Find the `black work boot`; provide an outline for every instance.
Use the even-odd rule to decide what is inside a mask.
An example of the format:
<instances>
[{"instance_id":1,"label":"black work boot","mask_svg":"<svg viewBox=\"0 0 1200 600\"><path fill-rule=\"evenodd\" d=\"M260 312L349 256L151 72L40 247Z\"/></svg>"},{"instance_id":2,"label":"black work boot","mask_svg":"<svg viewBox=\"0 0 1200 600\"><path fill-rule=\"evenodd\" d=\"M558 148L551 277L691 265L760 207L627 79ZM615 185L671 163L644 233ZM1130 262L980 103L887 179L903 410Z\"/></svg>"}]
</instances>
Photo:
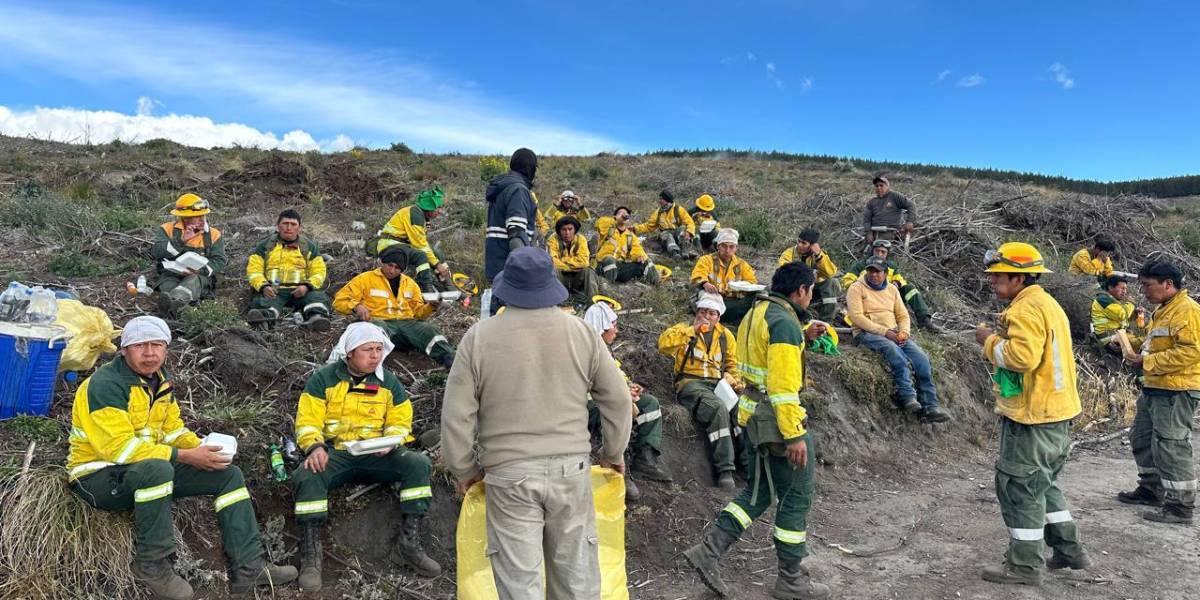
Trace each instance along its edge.
<instances>
[{"instance_id":1,"label":"black work boot","mask_svg":"<svg viewBox=\"0 0 1200 600\"><path fill-rule=\"evenodd\" d=\"M923 318L918 320L918 326L932 333L941 334L945 334L945 329L933 321L931 317L926 316Z\"/></svg>"},{"instance_id":2,"label":"black work boot","mask_svg":"<svg viewBox=\"0 0 1200 600\"><path fill-rule=\"evenodd\" d=\"M648 446L639 448L635 453L632 465L632 470L652 480L666 482L672 482L672 477L664 471L659 463L657 451Z\"/></svg>"},{"instance_id":3,"label":"black work boot","mask_svg":"<svg viewBox=\"0 0 1200 600\"><path fill-rule=\"evenodd\" d=\"M263 309L252 309L247 312L246 322L253 327L266 329L274 320L271 312Z\"/></svg>"},{"instance_id":4,"label":"black work boot","mask_svg":"<svg viewBox=\"0 0 1200 600\"><path fill-rule=\"evenodd\" d=\"M1091 559L1085 551L1078 556L1073 558L1064 555L1055 550L1050 559L1046 560L1046 566L1048 570L1058 570L1068 568L1075 570L1084 570L1091 566Z\"/></svg>"},{"instance_id":5,"label":"black work boot","mask_svg":"<svg viewBox=\"0 0 1200 600\"><path fill-rule=\"evenodd\" d=\"M317 312L313 312L304 322L302 326L309 331L320 332L328 331L331 327L331 322L327 315Z\"/></svg>"},{"instance_id":6,"label":"black work boot","mask_svg":"<svg viewBox=\"0 0 1200 600\"><path fill-rule=\"evenodd\" d=\"M733 475L733 471L722 471L717 475L716 487L728 491L732 491L736 489L736 484Z\"/></svg>"},{"instance_id":7,"label":"black work boot","mask_svg":"<svg viewBox=\"0 0 1200 600\"><path fill-rule=\"evenodd\" d=\"M778 571L776 583L771 598L782 600L823 600L831 597L830 587L812 581L806 568L801 565L801 559L780 559L778 565Z\"/></svg>"},{"instance_id":8,"label":"black work boot","mask_svg":"<svg viewBox=\"0 0 1200 600\"><path fill-rule=\"evenodd\" d=\"M300 524L300 544L299 548L301 565L298 584L301 591L319 591L322 585L321 571L322 567L322 552L320 536L322 521L312 521Z\"/></svg>"},{"instance_id":9,"label":"black work boot","mask_svg":"<svg viewBox=\"0 0 1200 600\"><path fill-rule=\"evenodd\" d=\"M1011 565L1006 562L997 566L984 567L981 572L981 578L986 581L1002 584L1009 584L1035 586L1041 586L1044 577L1040 571L1029 573L1019 572L1013 569Z\"/></svg>"},{"instance_id":10,"label":"black work boot","mask_svg":"<svg viewBox=\"0 0 1200 600\"><path fill-rule=\"evenodd\" d=\"M1117 500L1122 503L1139 505L1156 506L1162 506L1162 498L1151 489L1141 485L1131 492L1120 491L1117 495Z\"/></svg>"},{"instance_id":11,"label":"black work boot","mask_svg":"<svg viewBox=\"0 0 1200 600\"><path fill-rule=\"evenodd\" d=\"M194 592L190 584L176 573L169 559L164 559L149 561L136 560L132 563L131 571L136 581L147 587L156 598L167 600L192 600Z\"/></svg>"},{"instance_id":12,"label":"black work boot","mask_svg":"<svg viewBox=\"0 0 1200 600\"><path fill-rule=\"evenodd\" d=\"M624 477L625 491L625 498L626 502L635 502L641 499L641 494L640 490L632 478L633 477L626 476Z\"/></svg>"},{"instance_id":13,"label":"black work boot","mask_svg":"<svg viewBox=\"0 0 1200 600\"><path fill-rule=\"evenodd\" d=\"M230 594L243 594L253 592L256 587L263 586L278 587L296 580L299 574L295 567L275 565L267 562L264 557L260 556L242 567L236 569L230 574L229 585Z\"/></svg>"},{"instance_id":14,"label":"black work boot","mask_svg":"<svg viewBox=\"0 0 1200 600\"><path fill-rule=\"evenodd\" d=\"M422 577L431 578L438 576L441 572L441 566L424 552L419 541L420 524L424 515L404 514L401 519L400 530L398 537L389 556L390 560L396 564L409 567Z\"/></svg>"},{"instance_id":15,"label":"black work boot","mask_svg":"<svg viewBox=\"0 0 1200 600\"><path fill-rule=\"evenodd\" d=\"M1142 513L1142 517L1147 520L1161 523L1191 525L1194 520L1193 509L1184 507L1176 504L1168 504L1164 503L1159 511L1147 511Z\"/></svg>"},{"instance_id":16,"label":"black work boot","mask_svg":"<svg viewBox=\"0 0 1200 600\"><path fill-rule=\"evenodd\" d=\"M937 406L931 406L923 409L920 418L922 422L929 423L943 423L951 420L951 416L944 410Z\"/></svg>"},{"instance_id":17,"label":"black work boot","mask_svg":"<svg viewBox=\"0 0 1200 600\"><path fill-rule=\"evenodd\" d=\"M684 551L684 556L691 566L695 568L705 585L721 597L728 597L728 590L720 575L719 566L720 559L738 539L712 525L702 541Z\"/></svg>"},{"instance_id":18,"label":"black work boot","mask_svg":"<svg viewBox=\"0 0 1200 600\"><path fill-rule=\"evenodd\" d=\"M448 353L441 356L437 361L441 366L448 370L451 369L454 361L454 354Z\"/></svg>"},{"instance_id":19,"label":"black work boot","mask_svg":"<svg viewBox=\"0 0 1200 600\"><path fill-rule=\"evenodd\" d=\"M898 397L893 401L893 405L900 410L913 414L919 414L923 409L916 397Z\"/></svg>"}]
</instances>

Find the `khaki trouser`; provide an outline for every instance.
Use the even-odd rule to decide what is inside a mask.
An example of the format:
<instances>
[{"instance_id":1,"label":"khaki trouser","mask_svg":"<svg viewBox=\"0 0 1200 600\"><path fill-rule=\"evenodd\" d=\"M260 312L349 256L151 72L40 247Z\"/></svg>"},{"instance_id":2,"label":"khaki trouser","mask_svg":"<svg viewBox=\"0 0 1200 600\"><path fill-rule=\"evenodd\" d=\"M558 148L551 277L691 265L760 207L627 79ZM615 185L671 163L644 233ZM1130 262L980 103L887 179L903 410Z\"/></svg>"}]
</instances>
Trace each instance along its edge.
<instances>
[{"instance_id":1,"label":"khaki trouser","mask_svg":"<svg viewBox=\"0 0 1200 600\"><path fill-rule=\"evenodd\" d=\"M503 600L584 599L600 599L601 588L597 534L588 455L568 455L515 461L486 471L484 479L486 495L487 549L499 598ZM545 572L544 591L541 570L544 564Z\"/></svg>"}]
</instances>

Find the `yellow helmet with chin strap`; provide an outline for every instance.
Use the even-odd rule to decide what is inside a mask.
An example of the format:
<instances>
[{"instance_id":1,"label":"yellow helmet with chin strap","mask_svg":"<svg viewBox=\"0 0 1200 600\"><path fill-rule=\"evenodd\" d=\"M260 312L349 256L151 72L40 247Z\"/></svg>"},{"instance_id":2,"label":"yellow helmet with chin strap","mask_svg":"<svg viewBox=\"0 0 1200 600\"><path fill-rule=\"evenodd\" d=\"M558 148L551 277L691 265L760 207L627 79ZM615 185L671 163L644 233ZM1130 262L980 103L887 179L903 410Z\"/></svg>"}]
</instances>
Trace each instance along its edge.
<instances>
[{"instance_id":1,"label":"yellow helmet with chin strap","mask_svg":"<svg viewBox=\"0 0 1200 600\"><path fill-rule=\"evenodd\" d=\"M195 217L209 214L211 210L208 203L196 194L189 193L185 193L178 198L170 214L181 217Z\"/></svg>"},{"instance_id":2,"label":"yellow helmet with chin strap","mask_svg":"<svg viewBox=\"0 0 1200 600\"><path fill-rule=\"evenodd\" d=\"M715 201L709 194L702 194L695 202L695 206L702 211L711 213L715 208Z\"/></svg>"},{"instance_id":3,"label":"yellow helmet with chin strap","mask_svg":"<svg viewBox=\"0 0 1200 600\"><path fill-rule=\"evenodd\" d=\"M985 272L994 273L1024 273L1028 274L1051 273L1052 271L1045 267L1043 256L1033 245L1022 242L1009 242L1001 245L997 250L989 250L985 255Z\"/></svg>"}]
</instances>

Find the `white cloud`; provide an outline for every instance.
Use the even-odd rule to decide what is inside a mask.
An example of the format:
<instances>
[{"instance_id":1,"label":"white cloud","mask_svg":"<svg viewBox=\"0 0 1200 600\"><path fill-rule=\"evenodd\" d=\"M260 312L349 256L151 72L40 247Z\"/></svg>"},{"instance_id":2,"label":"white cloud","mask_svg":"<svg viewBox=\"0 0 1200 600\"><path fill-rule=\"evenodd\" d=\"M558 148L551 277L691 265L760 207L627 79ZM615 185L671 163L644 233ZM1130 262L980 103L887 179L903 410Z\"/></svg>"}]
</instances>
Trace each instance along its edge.
<instances>
[{"instance_id":1,"label":"white cloud","mask_svg":"<svg viewBox=\"0 0 1200 600\"><path fill-rule=\"evenodd\" d=\"M46 70L98 87L130 82L156 96L219 100L212 110L243 110L252 115L269 115L273 122L293 122L306 128L328 131L351 131L383 142L400 141L426 150L506 153L524 145L543 153L587 154L620 149L620 144L607 137L523 115L520 110L485 98L488 92L386 54L351 54L336 48L257 33L242 33L106 7L57 12L52 9L0 6L0 53L9 63ZM178 40L204 40L201 51L194 44L180 44Z\"/></svg>"},{"instance_id":2,"label":"white cloud","mask_svg":"<svg viewBox=\"0 0 1200 600\"><path fill-rule=\"evenodd\" d=\"M163 106L162 102L146 96L140 96L137 101L137 105L136 114L140 116L149 116L153 114L156 106Z\"/></svg>"},{"instance_id":3,"label":"white cloud","mask_svg":"<svg viewBox=\"0 0 1200 600\"><path fill-rule=\"evenodd\" d=\"M937 82L943 82L952 74L952 70L943 70L938 73L937 78Z\"/></svg>"},{"instance_id":4,"label":"white cloud","mask_svg":"<svg viewBox=\"0 0 1200 600\"><path fill-rule=\"evenodd\" d=\"M783 90L785 87L783 80L778 77L775 62L767 62L765 66L768 80L772 81L778 89Z\"/></svg>"},{"instance_id":5,"label":"white cloud","mask_svg":"<svg viewBox=\"0 0 1200 600\"><path fill-rule=\"evenodd\" d=\"M174 114L159 116L141 114L129 115L113 111L96 111L67 108L48 108L40 107L27 111L15 111L0 105L0 134L16 137L25 137L70 143L105 143L116 140L134 144L160 138L195 147L228 147L237 146L294 151L344 151L354 146L353 140L341 134L332 140L319 142L303 130L289 131L281 137L240 123L217 123L206 117ZM144 104L139 101L139 110Z\"/></svg>"},{"instance_id":6,"label":"white cloud","mask_svg":"<svg viewBox=\"0 0 1200 600\"><path fill-rule=\"evenodd\" d=\"M1056 62L1047 69L1054 75L1055 81L1064 89L1072 89L1075 85L1075 80L1071 77L1068 69L1060 63Z\"/></svg>"},{"instance_id":7,"label":"white cloud","mask_svg":"<svg viewBox=\"0 0 1200 600\"><path fill-rule=\"evenodd\" d=\"M770 62L766 63L766 68L768 72L774 73L776 69L775 65L773 62Z\"/></svg>"},{"instance_id":8,"label":"white cloud","mask_svg":"<svg viewBox=\"0 0 1200 600\"><path fill-rule=\"evenodd\" d=\"M757 56L752 52L747 52L746 55L747 60L753 62L757 60Z\"/></svg>"},{"instance_id":9,"label":"white cloud","mask_svg":"<svg viewBox=\"0 0 1200 600\"><path fill-rule=\"evenodd\" d=\"M981 85L985 82L985 78L978 74L973 74L959 79L955 85L958 87L971 88Z\"/></svg>"},{"instance_id":10,"label":"white cloud","mask_svg":"<svg viewBox=\"0 0 1200 600\"><path fill-rule=\"evenodd\" d=\"M801 93L807 93L812 90L813 84L813 79L810 77L804 77L801 81Z\"/></svg>"}]
</instances>

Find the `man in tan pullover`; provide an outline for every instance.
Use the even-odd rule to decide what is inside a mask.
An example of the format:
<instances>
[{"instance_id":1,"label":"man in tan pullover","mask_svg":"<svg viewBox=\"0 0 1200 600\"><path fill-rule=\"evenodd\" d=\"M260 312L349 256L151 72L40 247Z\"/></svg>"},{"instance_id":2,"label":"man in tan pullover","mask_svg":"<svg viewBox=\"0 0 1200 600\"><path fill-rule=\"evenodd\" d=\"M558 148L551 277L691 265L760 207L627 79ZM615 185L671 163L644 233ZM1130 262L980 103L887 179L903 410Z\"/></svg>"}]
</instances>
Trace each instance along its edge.
<instances>
[{"instance_id":1,"label":"man in tan pullover","mask_svg":"<svg viewBox=\"0 0 1200 600\"><path fill-rule=\"evenodd\" d=\"M600 598L600 573L591 483L587 401L589 392L603 419L600 464L624 473L623 456L632 425L632 404L629 387L603 341L583 321L556 308L567 298L567 291L555 277L552 260L544 250L526 246L509 253L503 271L494 279L493 292L507 307L501 314L475 324L463 337L447 382L441 420L443 458L462 492L481 479L486 485L487 534L494 577L500 599ZM540 569L545 562L545 591Z\"/></svg>"},{"instance_id":2,"label":"man in tan pullover","mask_svg":"<svg viewBox=\"0 0 1200 600\"><path fill-rule=\"evenodd\" d=\"M890 367L894 380L896 395L895 401L898 407L911 413L920 413L921 419L927 422L945 422L951 417L939 407L929 358L910 335L910 318L897 287L887 283L887 263L877 256L866 260L865 276L853 283L847 291L847 314L853 328L855 339L859 344L882 354ZM919 396L913 384L914 377L920 392Z\"/></svg>"}]
</instances>

